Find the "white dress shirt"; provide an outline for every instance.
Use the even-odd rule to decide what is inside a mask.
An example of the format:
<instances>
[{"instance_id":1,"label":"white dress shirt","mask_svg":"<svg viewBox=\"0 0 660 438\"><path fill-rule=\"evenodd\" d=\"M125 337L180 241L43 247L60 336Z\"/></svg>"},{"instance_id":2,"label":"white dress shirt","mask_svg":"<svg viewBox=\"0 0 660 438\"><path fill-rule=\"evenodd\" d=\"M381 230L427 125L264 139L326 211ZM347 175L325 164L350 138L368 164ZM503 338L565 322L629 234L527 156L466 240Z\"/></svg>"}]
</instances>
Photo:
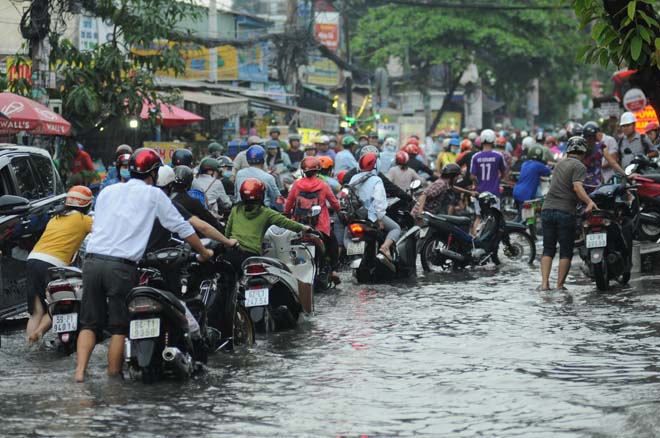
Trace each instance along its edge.
<instances>
[{"instance_id":1,"label":"white dress shirt","mask_svg":"<svg viewBox=\"0 0 660 438\"><path fill-rule=\"evenodd\" d=\"M159 220L163 227L185 239L195 232L192 226L182 217L162 190L156 187L148 185L139 179L131 179L127 182L110 186L101 192L96 202L94 221L90 238L86 248L86 253L103 255L122 258L137 262L143 257L155 219Z\"/></svg>"}]
</instances>

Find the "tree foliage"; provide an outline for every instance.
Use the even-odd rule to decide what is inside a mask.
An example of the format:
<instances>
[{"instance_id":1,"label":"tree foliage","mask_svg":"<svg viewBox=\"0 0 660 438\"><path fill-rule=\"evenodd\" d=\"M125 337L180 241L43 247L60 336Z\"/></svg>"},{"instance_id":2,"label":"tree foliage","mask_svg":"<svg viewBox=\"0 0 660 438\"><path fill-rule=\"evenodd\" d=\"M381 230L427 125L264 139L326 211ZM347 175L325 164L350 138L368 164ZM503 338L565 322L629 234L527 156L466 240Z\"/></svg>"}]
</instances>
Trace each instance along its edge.
<instances>
[{"instance_id":1,"label":"tree foliage","mask_svg":"<svg viewBox=\"0 0 660 438\"><path fill-rule=\"evenodd\" d=\"M449 88L460 76L470 62L478 64L485 91L510 104L520 103L508 111L515 113L524 104L529 82L539 76L545 92L552 94L555 88L566 91L565 83L570 81L577 69L573 61L572 51L578 39L577 24L563 10L485 10L477 13L472 9L432 9L408 6L389 5L371 9L360 22L352 45L360 57L368 61L372 67L386 65L391 56L401 59L409 85L420 89L432 87ZM431 75L432 66L444 66L447 74L439 84ZM500 0L498 4L512 4L515 2ZM545 82L544 77L553 78Z\"/></svg>"}]
</instances>

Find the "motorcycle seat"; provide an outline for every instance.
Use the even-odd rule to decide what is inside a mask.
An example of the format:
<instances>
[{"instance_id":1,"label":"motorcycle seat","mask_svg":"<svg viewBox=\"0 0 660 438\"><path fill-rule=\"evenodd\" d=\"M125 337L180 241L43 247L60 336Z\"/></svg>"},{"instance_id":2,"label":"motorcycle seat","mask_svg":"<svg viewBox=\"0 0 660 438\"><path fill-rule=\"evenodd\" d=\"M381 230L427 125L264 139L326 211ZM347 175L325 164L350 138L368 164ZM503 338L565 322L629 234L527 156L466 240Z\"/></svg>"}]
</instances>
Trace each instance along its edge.
<instances>
[{"instance_id":1,"label":"motorcycle seat","mask_svg":"<svg viewBox=\"0 0 660 438\"><path fill-rule=\"evenodd\" d=\"M140 286L131 290L131 291L127 300L128 301L137 296L146 296L167 303L185 315L186 311L184 304L171 292L146 286Z\"/></svg>"},{"instance_id":2,"label":"motorcycle seat","mask_svg":"<svg viewBox=\"0 0 660 438\"><path fill-rule=\"evenodd\" d=\"M468 226L473 222L469 217L459 216L454 216L439 214L435 215L427 212L426 211L425 216L433 221L448 222L460 226Z\"/></svg>"},{"instance_id":3,"label":"motorcycle seat","mask_svg":"<svg viewBox=\"0 0 660 438\"><path fill-rule=\"evenodd\" d=\"M82 277L82 270L76 267L72 266L66 266L64 267L52 267L48 269L49 274L51 278L65 278L63 279Z\"/></svg>"},{"instance_id":4,"label":"motorcycle seat","mask_svg":"<svg viewBox=\"0 0 660 438\"><path fill-rule=\"evenodd\" d=\"M651 180L657 183L660 183L660 174L642 174L641 177L644 178Z\"/></svg>"},{"instance_id":5,"label":"motorcycle seat","mask_svg":"<svg viewBox=\"0 0 660 438\"><path fill-rule=\"evenodd\" d=\"M266 257L251 257L245 261L244 265L248 263L248 262L253 263L258 263L267 264L283 270L287 272L292 273L291 272L288 266L279 260L277 259Z\"/></svg>"}]
</instances>

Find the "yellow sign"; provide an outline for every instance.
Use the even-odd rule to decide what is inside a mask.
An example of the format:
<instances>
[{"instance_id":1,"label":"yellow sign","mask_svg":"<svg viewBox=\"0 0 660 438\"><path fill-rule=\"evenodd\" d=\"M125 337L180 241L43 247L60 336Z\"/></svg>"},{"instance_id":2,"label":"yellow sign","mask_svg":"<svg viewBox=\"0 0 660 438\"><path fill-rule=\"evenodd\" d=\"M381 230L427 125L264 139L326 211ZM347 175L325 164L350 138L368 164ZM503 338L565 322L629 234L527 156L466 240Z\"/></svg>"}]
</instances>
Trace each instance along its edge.
<instances>
[{"instance_id":1,"label":"yellow sign","mask_svg":"<svg viewBox=\"0 0 660 438\"><path fill-rule=\"evenodd\" d=\"M645 129L648 122L658 122L658 118L654 109L651 105L648 105L642 110L634 113L636 118L636 122L635 127L636 131L640 133L645 133Z\"/></svg>"},{"instance_id":2,"label":"yellow sign","mask_svg":"<svg viewBox=\"0 0 660 438\"><path fill-rule=\"evenodd\" d=\"M298 132L301 137L301 144L303 145L310 144L312 138L321 135L321 131L316 129L300 128L298 128Z\"/></svg>"},{"instance_id":3,"label":"yellow sign","mask_svg":"<svg viewBox=\"0 0 660 438\"><path fill-rule=\"evenodd\" d=\"M144 147L150 148L154 149L158 153L165 164L170 164L172 160L172 156L175 151L181 149L185 149L185 143L175 142L166 142L144 141Z\"/></svg>"},{"instance_id":4,"label":"yellow sign","mask_svg":"<svg viewBox=\"0 0 660 438\"><path fill-rule=\"evenodd\" d=\"M444 131L448 133L452 131L459 131L461 126L462 118L462 113L460 112L445 111L442 115L436 128L436 133L439 133L440 131Z\"/></svg>"}]
</instances>

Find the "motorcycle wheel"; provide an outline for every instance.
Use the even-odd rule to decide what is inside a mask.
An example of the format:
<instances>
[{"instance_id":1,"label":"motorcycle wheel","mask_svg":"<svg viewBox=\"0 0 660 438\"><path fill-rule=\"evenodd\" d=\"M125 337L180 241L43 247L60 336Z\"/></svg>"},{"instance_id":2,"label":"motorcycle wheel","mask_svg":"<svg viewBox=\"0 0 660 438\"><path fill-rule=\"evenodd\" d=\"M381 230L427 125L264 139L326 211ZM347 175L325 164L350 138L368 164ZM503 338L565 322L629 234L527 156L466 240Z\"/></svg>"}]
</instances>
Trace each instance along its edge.
<instances>
[{"instance_id":1,"label":"motorcycle wheel","mask_svg":"<svg viewBox=\"0 0 660 438\"><path fill-rule=\"evenodd\" d=\"M640 223L638 231L639 233L639 239L645 241L657 242L660 237L660 227L649 224L644 224ZM654 211L650 211L648 212L660 216L660 212Z\"/></svg>"},{"instance_id":2,"label":"motorcycle wheel","mask_svg":"<svg viewBox=\"0 0 660 438\"><path fill-rule=\"evenodd\" d=\"M454 266L453 260L436 253L436 248L440 245L445 248L447 247L445 238L440 236L434 236L427 239L422 246L420 253L420 259L422 267L425 272L431 272L435 266L439 270L444 271L451 270Z\"/></svg>"},{"instance_id":3,"label":"motorcycle wheel","mask_svg":"<svg viewBox=\"0 0 660 438\"><path fill-rule=\"evenodd\" d=\"M253 323L247 310L241 305L237 306L234 318L234 323L233 344L234 348L238 346L250 346L254 344L255 338L255 331Z\"/></svg>"},{"instance_id":4,"label":"motorcycle wheel","mask_svg":"<svg viewBox=\"0 0 660 438\"><path fill-rule=\"evenodd\" d=\"M609 286L609 282L607 269L607 265L605 259L600 262L592 265L593 267L593 271L594 277L598 290L602 291L606 291Z\"/></svg>"},{"instance_id":5,"label":"motorcycle wheel","mask_svg":"<svg viewBox=\"0 0 660 438\"><path fill-rule=\"evenodd\" d=\"M498 248L497 259L500 261L504 260L511 261L523 261L529 264L533 263L536 257L536 247L533 239L528 233L520 231L510 231L503 236Z\"/></svg>"},{"instance_id":6,"label":"motorcycle wheel","mask_svg":"<svg viewBox=\"0 0 660 438\"><path fill-rule=\"evenodd\" d=\"M618 283L623 286L627 285L629 281L631 276L630 272L628 272L621 275L617 278Z\"/></svg>"}]
</instances>

